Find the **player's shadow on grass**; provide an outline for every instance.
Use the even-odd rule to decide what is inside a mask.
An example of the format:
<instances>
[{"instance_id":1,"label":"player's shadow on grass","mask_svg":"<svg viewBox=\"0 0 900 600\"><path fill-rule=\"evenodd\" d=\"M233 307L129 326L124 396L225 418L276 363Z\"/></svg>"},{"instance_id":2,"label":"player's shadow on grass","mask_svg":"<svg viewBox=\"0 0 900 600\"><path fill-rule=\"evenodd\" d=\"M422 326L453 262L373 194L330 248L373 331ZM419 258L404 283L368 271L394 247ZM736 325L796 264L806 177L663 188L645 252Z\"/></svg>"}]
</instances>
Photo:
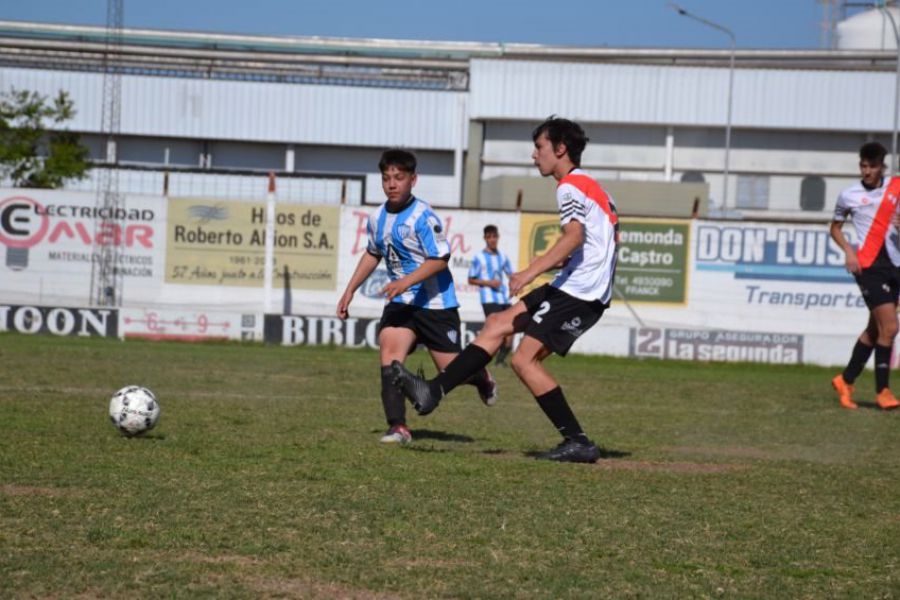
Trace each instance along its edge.
<instances>
[{"instance_id":1,"label":"player's shadow on grass","mask_svg":"<svg viewBox=\"0 0 900 600\"><path fill-rule=\"evenodd\" d=\"M868 401L856 401L858 407L862 409L874 410L880 412L898 412L896 411L884 411L877 403Z\"/></svg>"},{"instance_id":2,"label":"player's shadow on grass","mask_svg":"<svg viewBox=\"0 0 900 600\"><path fill-rule=\"evenodd\" d=\"M624 458L630 456L630 452L623 451L605 448L599 448L600 452L600 459L611 459ZM539 450L525 451L523 454L528 457L535 458L544 453L546 451Z\"/></svg>"},{"instance_id":3,"label":"player's shadow on grass","mask_svg":"<svg viewBox=\"0 0 900 600\"><path fill-rule=\"evenodd\" d=\"M461 434L450 433L442 431L416 429L411 431L414 440L429 440L464 443L471 443L475 441L472 437Z\"/></svg>"},{"instance_id":4,"label":"player's shadow on grass","mask_svg":"<svg viewBox=\"0 0 900 600\"><path fill-rule=\"evenodd\" d=\"M425 429L413 429L411 432L414 441L425 440L464 443L472 443L476 440L469 436L465 435ZM372 433L381 433L382 430L373 430Z\"/></svg>"},{"instance_id":5,"label":"player's shadow on grass","mask_svg":"<svg viewBox=\"0 0 900 600\"><path fill-rule=\"evenodd\" d=\"M429 453L447 453L450 451L445 448L436 448L433 446L416 446L415 444L411 444L404 447L403 450L412 452Z\"/></svg>"},{"instance_id":6,"label":"player's shadow on grass","mask_svg":"<svg viewBox=\"0 0 900 600\"><path fill-rule=\"evenodd\" d=\"M166 438L166 434L162 433L146 433L138 435L129 437L122 436L129 441L133 441L138 442L145 441L149 442L152 441L156 442L160 441L164 441Z\"/></svg>"}]
</instances>

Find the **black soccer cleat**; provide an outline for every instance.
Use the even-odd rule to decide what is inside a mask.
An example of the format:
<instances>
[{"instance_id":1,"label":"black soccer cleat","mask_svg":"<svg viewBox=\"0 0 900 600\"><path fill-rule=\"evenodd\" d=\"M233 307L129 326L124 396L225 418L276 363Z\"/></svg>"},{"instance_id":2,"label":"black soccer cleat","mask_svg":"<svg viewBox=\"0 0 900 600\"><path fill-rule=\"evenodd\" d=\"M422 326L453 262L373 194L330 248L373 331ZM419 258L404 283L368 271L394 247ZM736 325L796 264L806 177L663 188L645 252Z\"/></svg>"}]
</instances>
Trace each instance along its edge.
<instances>
[{"instance_id":1,"label":"black soccer cleat","mask_svg":"<svg viewBox=\"0 0 900 600\"><path fill-rule=\"evenodd\" d=\"M405 368L403 364L395 360L391 363L393 383L410 401L418 414L422 416L427 415L434 411L440 402L440 398L433 393L429 384L423 377L414 374Z\"/></svg>"},{"instance_id":2,"label":"black soccer cleat","mask_svg":"<svg viewBox=\"0 0 900 600\"><path fill-rule=\"evenodd\" d=\"M562 462L587 463L594 463L600 458L601 452L597 446L590 442L585 443L572 439L565 439L558 446L551 450L538 454L535 458L543 460L548 460Z\"/></svg>"}]
</instances>

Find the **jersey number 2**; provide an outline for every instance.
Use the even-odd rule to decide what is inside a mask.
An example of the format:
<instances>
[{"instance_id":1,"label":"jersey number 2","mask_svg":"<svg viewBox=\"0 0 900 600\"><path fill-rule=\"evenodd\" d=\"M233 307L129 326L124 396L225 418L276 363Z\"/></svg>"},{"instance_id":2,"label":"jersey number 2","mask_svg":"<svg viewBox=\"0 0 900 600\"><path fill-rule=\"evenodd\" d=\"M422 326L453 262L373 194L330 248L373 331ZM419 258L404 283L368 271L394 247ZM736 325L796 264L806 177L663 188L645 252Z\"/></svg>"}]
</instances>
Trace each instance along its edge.
<instances>
[{"instance_id":1,"label":"jersey number 2","mask_svg":"<svg viewBox=\"0 0 900 600\"><path fill-rule=\"evenodd\" d=\"M545 301L540 304L538 311L536 311L532 317L532 320L537 323L541 323L545 314L550 310L551 306L549 301Z\"/></svg>"}]
</instances>

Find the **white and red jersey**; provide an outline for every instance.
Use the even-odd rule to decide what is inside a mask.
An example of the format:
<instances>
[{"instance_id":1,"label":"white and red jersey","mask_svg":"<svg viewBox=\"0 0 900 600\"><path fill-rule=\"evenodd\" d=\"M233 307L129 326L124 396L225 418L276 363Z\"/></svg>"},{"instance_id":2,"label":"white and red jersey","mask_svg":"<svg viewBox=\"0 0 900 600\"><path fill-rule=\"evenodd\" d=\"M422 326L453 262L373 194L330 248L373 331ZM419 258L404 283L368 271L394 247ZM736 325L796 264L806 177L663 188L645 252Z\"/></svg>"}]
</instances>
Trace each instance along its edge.
<instances>
[{"instance_id":1,"label":"white and red jersey","mask_svg":"<svg viewBox=\"0 0 900 600\"><path fill-rule=\"evenodd\" d=\"M598 300L608 304L612 298L616 258L616 234L618 219L614 202L595 180L580 169L575 169L558 182L557 199L561 226L574 220L584 224L584 240L582 245L574 251L551 285L577 298L588 301Z\"/></svg>"},{"instance_id":2,"label":"white and red jersey","mask_svg":"<svg viewBox=\"0 0 900 600\"><path fill-rule=\"evenodd\" d=\"M883 246L894 266L900 266L900 251L897 246L898 229L892 224L892 220L897 211L900 194L900 178L883 178L880 186L874 189L866 189L860 181L840 193L836 204L833 221L844 222L848 217L852 219L858 242L857 255L861 268L867 268L872 265Z\"/></svg>"}]
</instances>

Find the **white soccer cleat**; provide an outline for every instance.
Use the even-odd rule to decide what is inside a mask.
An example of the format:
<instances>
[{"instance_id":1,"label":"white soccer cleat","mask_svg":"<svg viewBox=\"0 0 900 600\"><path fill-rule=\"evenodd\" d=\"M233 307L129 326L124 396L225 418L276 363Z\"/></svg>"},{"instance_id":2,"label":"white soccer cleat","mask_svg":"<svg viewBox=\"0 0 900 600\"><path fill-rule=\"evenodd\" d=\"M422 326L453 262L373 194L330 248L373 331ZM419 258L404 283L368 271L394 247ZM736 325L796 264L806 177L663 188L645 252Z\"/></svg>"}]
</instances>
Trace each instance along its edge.
<instances>
[{"instance_id":1,"label":"white soccer cleat","mask_svg":"<svg viewBox=\"0 0 900 600\"><path fill-rule=\"evenodd\" d=\"M412 442L412 436L410 430L405 425L399 424L391 427L380 439L380 443L394 443L402 445L408 444Z\"/></svg>"}]
</instances>

